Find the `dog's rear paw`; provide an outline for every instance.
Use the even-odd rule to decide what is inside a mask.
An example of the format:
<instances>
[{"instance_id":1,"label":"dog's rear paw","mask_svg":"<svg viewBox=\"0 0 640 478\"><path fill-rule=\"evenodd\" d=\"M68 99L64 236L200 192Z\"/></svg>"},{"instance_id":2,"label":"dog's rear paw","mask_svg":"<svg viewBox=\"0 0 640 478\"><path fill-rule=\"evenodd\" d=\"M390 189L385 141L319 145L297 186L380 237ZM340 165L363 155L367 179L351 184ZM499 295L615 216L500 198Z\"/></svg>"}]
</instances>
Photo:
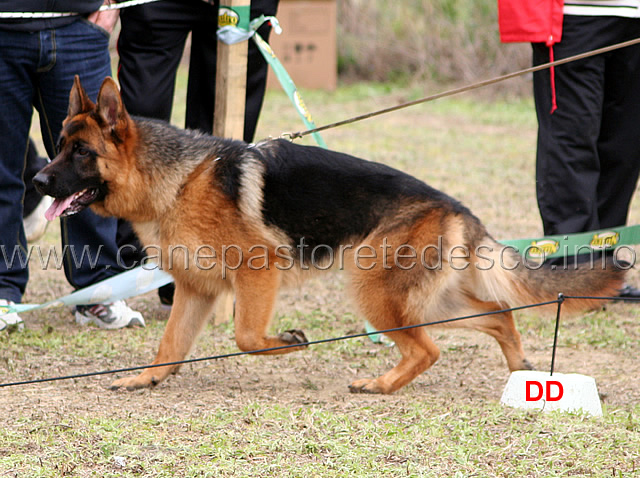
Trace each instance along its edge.
<instances>
[{"instance_id":1,"label":"dog's rear paw","mask_svg":"<svg viewBox=\"0 0 640 478\"><path fill-rule=\"evenodd\" d=\"M535 368L526 358L524 359L523 360L521 370L535 370Z\"/></svg>"},{"instance_id":2,"label":"dog's rear paw","mask_svg":"<svg viewBox=\"0 0 640 478\"><path fill-rule=\"evenodd\" d=\"M361 379L355 381L349 385L349 391L352 393L356 393L379 394L386 393L380 386L376 380L372 379Z\"/></svg>"},{"instance_id":3,"label":"dog's rear paw","mask_svg":"<svg viewBox=\"0 0 640 478\"><path fill-rule=\"evenodd\" d=\"M287 344L307 344L308 340L302 330L294 329L282 332L278 336L279 339Z\"/></svg>"}]
</instances>

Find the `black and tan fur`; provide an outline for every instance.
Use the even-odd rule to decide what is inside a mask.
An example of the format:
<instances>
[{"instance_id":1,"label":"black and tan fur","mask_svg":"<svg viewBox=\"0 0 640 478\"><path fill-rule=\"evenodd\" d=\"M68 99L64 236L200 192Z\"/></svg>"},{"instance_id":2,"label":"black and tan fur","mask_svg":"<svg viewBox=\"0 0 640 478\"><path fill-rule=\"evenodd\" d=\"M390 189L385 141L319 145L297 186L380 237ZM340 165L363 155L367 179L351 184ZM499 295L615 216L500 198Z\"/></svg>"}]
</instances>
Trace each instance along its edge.
<instances>
[{"instance_id":1,"label":"black and tan fur","mask_svg":"<svg viewBox=\"0 0 640 478\"><path fill-rule=\"evenodd\" d=\"M242 265L223 276L221 268L185 267L184 257L174 255L171 269L176 285L174 304L154 364L184 360L206 320L211 316L216 297L222 290L232 290L236 296L235 337L240 350L248 351L306 342L304 334L294 330L275 336L266 335L280 287L301 277L296 271L316 252L343 249L350 292L364 317L379 330L505 309L510 306L555 299L559 291L569 294L612 295L621 284L623 273L617 270L553 271L546 267L535 271L517 264L522 258L508 250L504 267L498 265L498 252L503 250L471 212L455 200L398 170L343 154L275 139L252 145L177 129L163 122L131 117L125 111L115 82L109 78L103 83L96 106L90 101L77 79L70 96L69 114L64 123L57 157L39 173L35 181L41 191L59 199L82 191L70 208L74 210L90 205L97 213L129 219L144 244L160 245L165 252L173 245L185 245L192 255L200 245L210 245L219 254L224 246L235 245L243 252ZM393 393L430 367L438 359L439 351L424 327L389 334L403 356L398 365L377 379L358 379L349 386L353 392ZM510 370L529 368L511 312L459 321L451 326L475 328L494 337L501 347ZM381 260L383 246L392 251L405 244L418 250L440 243L444 262L441 268L411 267L407 258ZM154 385L165 379L176 367L149 368L137 376L116 380L112 386L132 389ZM296 266L284 272L273 265L286 263L275 249L282 244L305 252L290 259ZM361 256L356 267L355 249L368 244L378 253L376 259ZM268 246L268 257L257 257L265 251L248 252L256 245ZM251 260L268 261L271 267L249 267ZM496 265L483 271L478 266L490 257ZM465 258L457 246L466 246L473 253ZM228 264L235 264L239 257L229 250ZM438 257L425 254L427 264L434 265ZM163 267L168 270L168 254L163 255ZM270 353L287 353L299 348L294 347ZM302 241L307 248L296 248ZM482 257L472 254L481 249Z\"/></svg>"}]
</instances>

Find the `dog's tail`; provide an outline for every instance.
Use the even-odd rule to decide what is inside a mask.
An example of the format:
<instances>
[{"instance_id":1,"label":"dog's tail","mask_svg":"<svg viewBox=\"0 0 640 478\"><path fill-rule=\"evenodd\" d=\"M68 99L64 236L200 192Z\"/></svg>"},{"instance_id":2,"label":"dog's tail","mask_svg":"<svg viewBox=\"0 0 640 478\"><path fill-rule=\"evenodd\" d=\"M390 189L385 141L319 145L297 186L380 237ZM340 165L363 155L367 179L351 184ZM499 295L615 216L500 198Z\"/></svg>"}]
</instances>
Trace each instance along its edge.
<instances>
[{"instance_id":1,"label":"dog's tail","mask_svg":"<svg viewBox=\"0 0 640 478\"><path fill-rule=\"evenodd\" d=\"M563 310L577 311L601 307L604 300L591 297L616 297L623 286L626 271L623 264L618 264L609 256L576 265L571 257L567 265L552 266L547 263L537 264L526 260L511 248L507 248L488 237L479 249L491 252L477 255L475 267L476 286L485 300L492 300L512 307L546 302L555 300L561 292L564 296L584 297L583 299L566 301L563 305Z\"/></svg>"}]
</instances>

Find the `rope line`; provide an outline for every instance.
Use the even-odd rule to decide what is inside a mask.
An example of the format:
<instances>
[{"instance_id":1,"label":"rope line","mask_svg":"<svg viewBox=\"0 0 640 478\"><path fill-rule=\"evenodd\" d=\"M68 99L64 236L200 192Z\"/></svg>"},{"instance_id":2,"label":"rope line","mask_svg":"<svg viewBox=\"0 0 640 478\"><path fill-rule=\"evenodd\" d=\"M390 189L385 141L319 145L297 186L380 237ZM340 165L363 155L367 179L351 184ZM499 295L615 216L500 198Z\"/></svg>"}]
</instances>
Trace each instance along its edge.
<instances>
[{"instance_id":1,"label":"rope line","mask_svg":"<svg viewBox=\"0 0 640 478\"><path fill-rule=\"evenodd\" d=\"M83 378L136 371L152 368L181 365L207 361L211 361L256 354L287 349L297 347L303 347L334 342L380 334L398 332L423 327L440 325L459 321L533 308L551 305L558 303L559 299L550 301L498 310L494 311L441 320L427 323L417 324L371 332L366 332L305 342L249 351L242 351L206 357L200 357L173 362L145 365L68 375L6 383L0 383L0 388L66 380Z\"/></svg>"},{"instance_id":2,"label":"rope line","mask_svg":"<svg viewBox=\"0 0 640 478\"><path fill-rule=\"evenodd\" d=\"M456 88L400 104L332 123L315 128L294 133L285 133L281 136L287 136L292 140L311 134L346 125L399 110L409 107L429 102L446 97L477 89L531 73L583 59L613 51L619 49L635 45L640 43L640 38L623 42L576 55L531 67L461 87Z\"/></svg>"},{"instance_id":3,"label":"rope line","mask_svg":"<svg viewBox=\"0 0 640 478\"><path fill-rule=\"evenodd\" d=\"M621 298L620 296L612 297L605 297L597 296L599 297L585 296L571 296L563 295L564 299L588 300L599 300L612 301L627 302L631 302L640 301L640 297L627 297Z\"/></svg>"},{"instance_id":4,"label":"rope line","mask_svg":"<svg viewBox=\"0 0 640 478\"><path fill-rule=\"evenodd\" d=\"M36 384L59 381L84 378L137 371L152 368L181 365L201 362L218 360L281 350L297 347L303 347L329 343L357 338L367 337L376 334L390 333L430 326L435 326L465 320L516 311L546 306L554 304L558 305L554 338L551 371L552 376L555 359L555 352L557 347L558 327L562 303L567 300L601 300L605 301L622 300L618 297L582 296L569 296L560 293L557 299L549 301L509 308L488 312L424 323L370 332L359 333L336 337L304 342L299 344L292 344L250 351L242 351L212 356L200 357L178 361L98 371L14 382L0 383L0 388ZM625 298L624 301L638 301L640 298Z\"/></svg>"}]
</instances>

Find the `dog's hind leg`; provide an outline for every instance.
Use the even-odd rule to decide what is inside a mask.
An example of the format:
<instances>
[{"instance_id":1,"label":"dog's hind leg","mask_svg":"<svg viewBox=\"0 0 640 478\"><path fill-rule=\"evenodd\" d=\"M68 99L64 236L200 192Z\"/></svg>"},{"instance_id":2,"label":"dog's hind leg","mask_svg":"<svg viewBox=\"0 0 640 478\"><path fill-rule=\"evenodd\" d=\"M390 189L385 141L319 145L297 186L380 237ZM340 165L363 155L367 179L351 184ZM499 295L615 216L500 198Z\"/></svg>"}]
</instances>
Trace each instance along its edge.
<instances>
[{"instance_id":1,"label":"dog's hind leg","mask_svg":"<svg viewBox=\"0 0 640 478\"><path fill-rule=\"evenodd\" d=\"M372 326L378 330L392 329L422 323L423 302L411 306L409 299L410 293L423 279L422 271L390 271L381 267L368 269L369 264L365 263L363 268L351 268L349 287L360 310ZM410 382L433 365L439 357L439 350L424 328L420 327L387 333L388 337L394 341L402 356L401 361L392 369L376 379L362 379L354 381L349 388L352 393L392 393ZM431 284L432 288L437 288L437 284ZM421 294L420 290L415 294Z\"/></svg>"},{"instance_id":2,"label":"dog's hind leg","mask_svg":"<svg viewBox=\"0 0 640 478\"><path fill-rule=\"evenodd\" d=\"M250 351L275 348L291 345L307 343L307 338L301 330L292 330L280 333L276 336L268 336L267 332L273 313L281 281L280 270L262 270L240 271L234 281L236 297L236 305L234 321L236 343L242 351ZM288 347L259 353L268 354L283 354L299 350L300 347Z\"/></svg>"},{"instance_id":3,"label":"dog's hind leg","mask_svg":"<svg viewBox=\"0 0 640 478\"><path fill-rule=\"evenodd\" d=\"M520 335L515 326L512 311L506 311L467 320L461 322L459 326L472 328L485 333L495 338L499 344L507 362L510 371L523 370L530 370L534 368L525 357L524 351L522 345ZM496 312L508 308L494 302L488 302L473 298L468 298L468 306L473 310L472 314L476 314Z\"/></svg>"},{"instance_id":4,"label":"dog's hind leg","mask_svg":"<svg viewBox=\"0 0 640 478\"><path fill-rule=\"evenodd\" d=\"M352 393L392 393L410 382L436 362L439 356L439 350L423 328L416 328L398 332L387 333L387 336L393 340L402 354L402 358L399 364L389 371L376 379L362 379L354 381L349 387Z\"/></svg>"},{"instance_id":5,"label":"dog's hind leg","mask_svg":"<svg viewBox=\"0 0 640 478\"><path fill-rule=\"evenodd\" d=\"M215 298L198 294L176 283L176 290L171 313L161 341L157 355L152 365L180 361L185 359L206 320L211 317ZM170 374L176 371L180 366L170 366L147 368L137 376L118 379L112 383L111 388L116 389L123 387L132 390L147 387L158 384Z\"/></svg>"}]
</instances>

